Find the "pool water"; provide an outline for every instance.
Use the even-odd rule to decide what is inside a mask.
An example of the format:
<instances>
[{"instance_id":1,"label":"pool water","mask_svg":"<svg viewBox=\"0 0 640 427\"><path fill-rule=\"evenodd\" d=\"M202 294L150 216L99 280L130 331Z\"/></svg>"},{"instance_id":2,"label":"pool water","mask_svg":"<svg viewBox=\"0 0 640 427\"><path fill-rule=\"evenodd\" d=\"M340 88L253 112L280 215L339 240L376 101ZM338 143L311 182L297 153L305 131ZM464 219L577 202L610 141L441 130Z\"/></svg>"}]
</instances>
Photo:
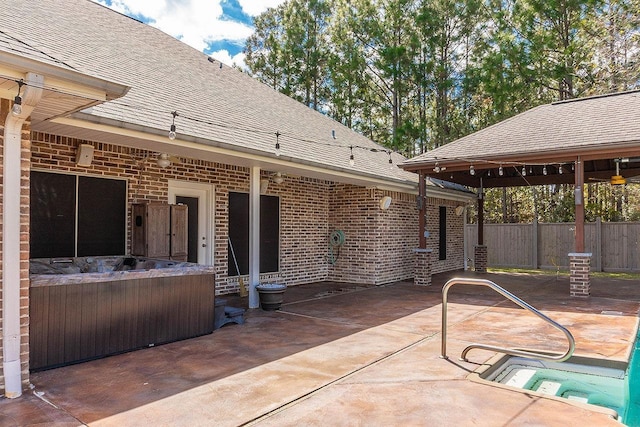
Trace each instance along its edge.
<instances>
[{"instance_id":1,"label":"pool water","mask_svg":"<svg viewBox=\"0 0 640 427\"><path fill-rule=\"evenodd\" d=\"M620 362L574 357L565 362L548 362L518 357L508 357L497 363L480 375L483 379L526 390L530 390L546 395L559 397L578 402L596 405L615 411L618 420L629 427L640 427L640 331L639 329L628 366Z\"/></svg>"},{"instance_id":2,"label":"pool water","mask_svg":"<svg viewBox=\"0 0 640 427\"><path fill-rule=\"evenodd\" d=\"M626 386L626 397L625 401L626 405L626 411L621 421L628 426L633 427L640 426L640 331L635 342L633 352L629 364Z\"/></svg>"},{"instance_id":3,"label":"pool water","mask_svg":"<svg viewBox=\"0 0 640 427\"><path fill-rule=\"evenodd\" d=\"M613 364L609 366L598 366L594 364L592 359L587 359L574 357L567 362L548 362L518 357L510 357L507 361L500 365L500 368L487 373L486 380L497 382L505 385L533 391L549 396L555 396L577 402L601 406L612 410L611 415L622 417L625 412L626 376L624 364Z\"/></svg>"}]
</instances>

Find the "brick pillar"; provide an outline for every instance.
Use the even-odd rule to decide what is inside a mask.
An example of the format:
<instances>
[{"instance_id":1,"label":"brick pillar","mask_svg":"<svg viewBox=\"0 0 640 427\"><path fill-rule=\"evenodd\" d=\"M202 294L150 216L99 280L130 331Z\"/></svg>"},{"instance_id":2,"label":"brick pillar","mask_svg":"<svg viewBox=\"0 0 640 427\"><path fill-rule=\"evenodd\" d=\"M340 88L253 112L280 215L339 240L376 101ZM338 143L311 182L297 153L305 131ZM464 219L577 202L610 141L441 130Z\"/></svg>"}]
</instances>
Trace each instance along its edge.
<instances>
[{"instance_id":1,"label":"brick pillar","mask_svg":"<svg viewBox=\"0 0 640 427\"><path fill-rule=\"evenodd\" d=\"M570 263L570 295L577 297L586 297L590 296L590 264L592 253L569 253Z\"/></svg>"},{"instance_id":2,"label":"brick pillar","mask_svg":"<svg viewBox=\"0 0 640 427\"><path fill-rule=\"evenodd\" d=\"M475 272L480 273L487 273L487 245L476 245L474 248L474 268Z\"/></svg>"},{"instance_id":3,"label":"brick pillar","mask_svg":"<svg viewBox=\"0 0 640 427\"><path fill-rule=\"evenodd\" d=\"M432 249L414 249L415 255L415 264L414 285L427 286L431 285L431 257Z\"/></svg>"}]
</instances>

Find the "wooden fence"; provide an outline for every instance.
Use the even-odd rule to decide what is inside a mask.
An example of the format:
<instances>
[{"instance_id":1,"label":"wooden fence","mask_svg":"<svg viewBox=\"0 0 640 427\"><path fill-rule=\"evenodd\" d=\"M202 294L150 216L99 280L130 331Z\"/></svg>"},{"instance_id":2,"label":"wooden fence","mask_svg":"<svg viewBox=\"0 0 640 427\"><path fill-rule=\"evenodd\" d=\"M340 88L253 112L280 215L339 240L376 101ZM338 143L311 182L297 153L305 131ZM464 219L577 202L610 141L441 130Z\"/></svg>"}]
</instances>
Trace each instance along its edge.
<instances>
[{"instance_id":1,"label":"wooden fence","mask_svg":"<svg viewBox=\"0 0 640 427\"><path fill-rule=\"evenodd\" d=\"M484 242L488 249L488 267L500 267L544 269L568 269L568 254L574 251L574 223L535 223L529 224L484 224ZM592 252L592 271L627 272L640 272L640 222L625 222L607 223L599 221L585 224L585 252ZM465 240L467 257L472 260L477 237L477 225L470 224L465 227Z\"/></svg>"}]
</instances>

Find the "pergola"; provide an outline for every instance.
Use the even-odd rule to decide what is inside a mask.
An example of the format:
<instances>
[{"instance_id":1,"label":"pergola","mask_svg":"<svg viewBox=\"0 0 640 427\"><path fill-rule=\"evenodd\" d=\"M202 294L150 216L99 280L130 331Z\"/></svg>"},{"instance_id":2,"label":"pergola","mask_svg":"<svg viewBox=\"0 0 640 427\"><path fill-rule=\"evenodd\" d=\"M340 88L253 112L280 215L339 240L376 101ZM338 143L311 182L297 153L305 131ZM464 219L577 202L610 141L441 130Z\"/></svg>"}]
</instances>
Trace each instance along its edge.
<instances>
[{"instance_id":1,"label":"pergola","mask_svg":"<svg viewBox=\"0 0 640 427\"><path fill-rule=\"evenodd\" d=\"M615 184L624 184L626 178L640 175L640 90L564 101L539 106L404 162L401 168L420 174L419 198L425 197L425 177L433 177L478 189L478 242L476 253L476 270L484 268L477 263L479 255L482 262L483 234L483 189L488 188L551 184L574 184L576 228L575 237L575 253L570 254L572 295L589 295L588 270L584 281L584 263L589 264L591 254L584 253L584 184L593 180L605 180ZM425 228L426 224L424 208L420 216L420 248L426 248ZM486 272L486 246L484 258ZM574 265L574 258L578 259L578 265Z\"/></svg>"}]
</instances>

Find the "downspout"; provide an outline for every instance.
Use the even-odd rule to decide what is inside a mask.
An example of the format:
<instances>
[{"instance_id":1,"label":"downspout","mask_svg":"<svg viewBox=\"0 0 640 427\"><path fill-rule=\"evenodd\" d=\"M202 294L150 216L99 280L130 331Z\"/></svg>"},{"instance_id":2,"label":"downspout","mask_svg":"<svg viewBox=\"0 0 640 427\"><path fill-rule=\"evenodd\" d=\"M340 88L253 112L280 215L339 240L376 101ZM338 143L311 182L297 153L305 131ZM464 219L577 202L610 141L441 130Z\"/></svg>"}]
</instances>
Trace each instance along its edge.
<instances>
[{"instance_id":1,"label":"downspout","mask_svg":"<svg viewBox=\"0 0 640 427\"><path fill-rule=\"evenodd\" d=\"M16 398L22 395L20 347L21 336L20 327L21 241L21 152L22 126L42 97L44 77L33 73L27 73L24 92L22 96L22 111L19 115L15 115L10 111L5 120L3 154L3 207L2 288L3 370L5 382L5 397L10 398Z\"/></svg>"}]
</instances>

